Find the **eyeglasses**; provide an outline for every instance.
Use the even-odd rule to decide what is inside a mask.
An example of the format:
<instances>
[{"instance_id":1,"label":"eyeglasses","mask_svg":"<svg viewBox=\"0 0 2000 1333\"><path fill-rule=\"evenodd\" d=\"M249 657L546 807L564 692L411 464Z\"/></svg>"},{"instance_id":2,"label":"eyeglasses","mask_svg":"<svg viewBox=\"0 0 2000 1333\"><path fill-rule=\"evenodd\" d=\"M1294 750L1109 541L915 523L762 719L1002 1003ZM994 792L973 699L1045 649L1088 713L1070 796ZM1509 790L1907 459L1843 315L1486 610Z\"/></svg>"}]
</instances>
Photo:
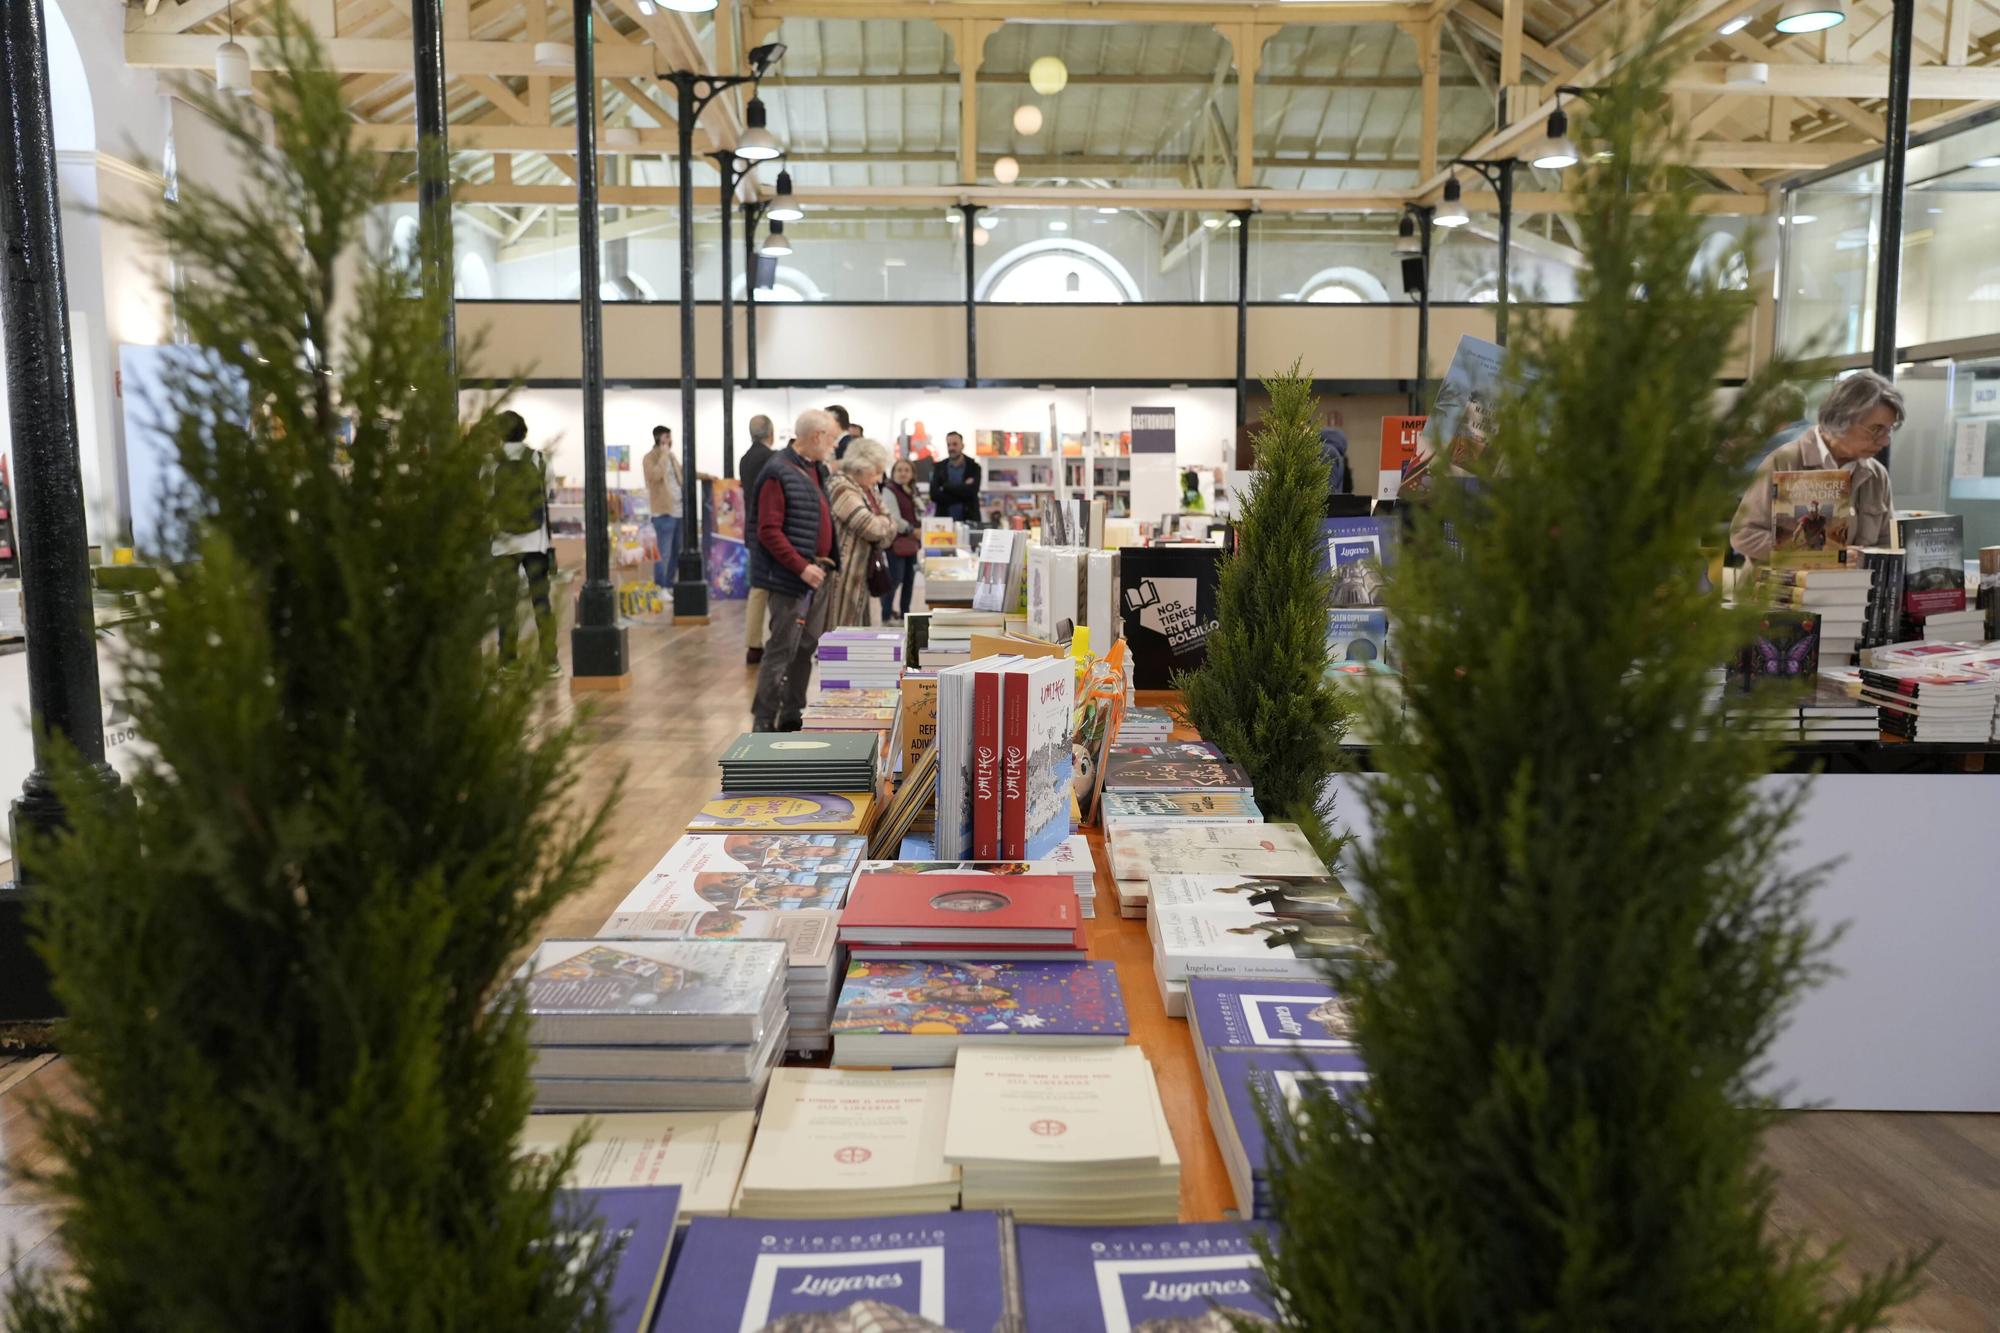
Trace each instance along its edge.
<instances>
[{"instance_id":1,"label":"eyeglasses","mask_svg":"<svg viewBox=\"0 0 2000 1333\"><path fill-rule=\"evenodd\" d=\"M1870 440L1879 443L1887 443L1902 423L1859 427Z\"/></svg>"}]
</instances>

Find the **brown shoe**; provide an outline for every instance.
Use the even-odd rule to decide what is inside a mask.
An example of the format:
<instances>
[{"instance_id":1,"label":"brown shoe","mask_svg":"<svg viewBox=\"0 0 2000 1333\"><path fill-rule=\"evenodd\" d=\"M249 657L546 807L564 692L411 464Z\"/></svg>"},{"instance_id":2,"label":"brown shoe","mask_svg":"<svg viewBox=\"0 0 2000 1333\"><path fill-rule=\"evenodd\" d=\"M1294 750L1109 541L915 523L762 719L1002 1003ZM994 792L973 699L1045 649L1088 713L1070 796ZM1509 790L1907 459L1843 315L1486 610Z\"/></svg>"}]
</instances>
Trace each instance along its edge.
<instances>
[{"instance_id":1,"label":"brown shoe","mask_svg":"<svg viewBox=\"0 0 2000 1333\"><path fill-rule=\"evenodd\" d=\"M746 666L757 666L761 664L764 651L762 647L747 648L746 655Z\"/></svg>"}]
</instances>

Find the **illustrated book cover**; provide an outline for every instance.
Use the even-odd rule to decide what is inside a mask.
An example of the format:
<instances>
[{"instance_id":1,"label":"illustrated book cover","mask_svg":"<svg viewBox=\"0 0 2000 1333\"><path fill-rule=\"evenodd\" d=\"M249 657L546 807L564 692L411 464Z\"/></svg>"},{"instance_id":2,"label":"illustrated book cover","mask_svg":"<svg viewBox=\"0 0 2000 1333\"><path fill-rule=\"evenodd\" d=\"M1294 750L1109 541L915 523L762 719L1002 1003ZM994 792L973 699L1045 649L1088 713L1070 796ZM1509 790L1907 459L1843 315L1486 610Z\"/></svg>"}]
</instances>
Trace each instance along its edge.
<instances>
[{"instance_id":1,"label":"illustrated book cover","mask_svg":"<svg viewBox=\"0 0 2000 1333\"><path fill-rule=\"evenodd\" d=\"M1156 966L1159 976L1171 982L1199 976L1283 978L1323 976L1329 962L1353 962L1374 955L1373 937L1358 927L1329 925L1292 918L1267 916L1251 908L1149 910L1147 928L1156 945Z\"/></svg>"},{"instance_id":2,"label":"illustrated book cover","mask_svg":"<svg viewBox=\"0 0 2000 1333\"><path fill-rule=\"evenodd\" d=\"M1393 665L1390 641L1390 626L1387 612L1379 609L1333 609L1328 612L1327 646L1329 665L1353 663Z\"/></svg>"},{"instance_id":3,"label":"illustrated book cover","mask_svg":"<svg viewBox=\"0 0 2000 1333\"><path fill-rule=\"evenodd\" d=\"M1020 1269L1033 1277L1021 1284L1027 1327L1079 1333L1211 1333L1228 1333L1221 1310L1240 1321L1235 1327L1278 1328L1251 1228L1241 1223L1195 1223L1133 1227L1018 1226L1016 1232Z\"/></svg>"},{"instance_id":4,"label":"illustrated book cover","mask_svg":"<svg viewBox=\"0 0 2000 1333\"><path fill-rule=\"evenodd\" d=\"M1771 563L1795 567L1838 566L1842 550L1850 543L1853 527L1852 475L1844 469L1794 471L1774 471L1771 475L1774 546Z\"/></svg>"},{"instance_id":5,"label":"illustrated book cover","mask_svg":"<svg viewBox=\"0 0 2000 1333\"><path fill-rule=\"evenodd\" d=\"M829 909L668 911L624 910L621 906L598 931L597 939L774 940L786 944L788 965L791 970L824 969L831 965L836 948L838 911Z\"/></svg>"},{"instance_id":6,"label":"illustrated book cover","mask_svg":"<svg viewBox=\"0 0 2000 1333\"><path fill-rule=\"evenodd\" d=\"M875 798L871 792L844 793L799 793L715 798L704 804L687 826L690 832L773 831L854 833L866 828Z\"/></svg>"},{"instance_id":7,"label":"illustrated book cover","mask_svg":"<svg viewBox=\"0 0 2000 1333\"><path fill-rule=\"evenodd\" d=\"M845 835L693 834L681 837L615 909L619 912L789 911L804 908L838 908L867 848L865 838Z\"/></svg>"},{"instance_id":8,"label":"illustrated book cover","mask_svg":"<svg viewBox=\"0 0 2000 1333\"><path fill-rule=\"evenodd\" d=\"M781 1001L788 951L781 943L653 940L545 939L519 973L533 1041L554 1045L729 1042L753 1043L763 1038L775 993Z\"/></svg>"},{"instance_id":9,"label":"illustrated book cover","mask_svg":"<svg viewBox=\"0 0 2000 1333\"><path fill-rule=\"evenodd\" d=\"M1130 1031L1114 965L1108 962L1018 962L858 961L850 962L832 1026L838 1032L970 1034L1003 1037L1016 1033L1043 1036L1114 1036Z\"/></svg>"},{"instance_id":10,"label":"illustrated book cover","mask_svg":"<svg viewBox=\"0 0 2000 1333\"><path fill-rule=\"evenodd\" d=\"M1961 515L1910 511L1896 514L1895 521L1898 543L1904 550L1903 591L1903 611L1907 620L1920 622L1931 614L1963 611L1966 605L1963 545L1963 519Z\"/></svg>"},{"instance_id":11,"label":"illustrated book cover","mask_svg":"<svg viewBox=\"0 0 2000 1333\"><path fill-rule=\"evenodd\" d=\"M1816 612L1772 609L1758 618L1755 636L1738 654L1727 679L1736 693L1747 694L1784 685L1803 686L1813 682L1819 670L1820 617Z\"/></svg>"},{"instance_id":12,"label":"illustrated book cover","mask_svg":"<svg viewBox=\"0 0 2000 1333\"><path fill-rule=\"evenodd\" d=\"M1386 575L1393 562L1396 519L1386 517L1345 517L1322 520L1326 560L1324 567L1333 579L1329 606L1337 608L1382 607Z\"/></svg>"},{"instance_id":13,"label":"illustrated book cover","mask_svg":"<svg viewBox=\"0 0 2000 1333\"><path fill-rule=\"evenodd\" d=\"M1076 673L1074 663L1065 657L1014 661L1002 675L1001 837L998 860L1033 861L1053 853L1070 835L1069 813L1074 759L1071 747L1072 697Z\"/></svg>"},{"instance_id":14,"label":"illustrated book cover","mask_svg":"<svg viewBox=\"0 0 2000 1333\"><path fill-rule=\"evenodd\" d=\"M1216 791L1249 795L1253 789L1249 776L1239 765L1219 759L1155 758L1114 748L1107 759L1104 784L1106 795L1117 793L1160 793Z\"/></svg>"},{"instance_id":15,"label":"illustrated book cover","mask_svg":"<svg viewBox=\"0 0 2000 1333\"><path fill-rule=\"evenodd\" d=\"M1188 982L1188 1015L1202 1048L1238 1046L1257 1048L1348 1049L1354 1045L1351 1005L1329 985L1316 979L1278 980L1193 977Z\"/></svg>"}]
</instances>

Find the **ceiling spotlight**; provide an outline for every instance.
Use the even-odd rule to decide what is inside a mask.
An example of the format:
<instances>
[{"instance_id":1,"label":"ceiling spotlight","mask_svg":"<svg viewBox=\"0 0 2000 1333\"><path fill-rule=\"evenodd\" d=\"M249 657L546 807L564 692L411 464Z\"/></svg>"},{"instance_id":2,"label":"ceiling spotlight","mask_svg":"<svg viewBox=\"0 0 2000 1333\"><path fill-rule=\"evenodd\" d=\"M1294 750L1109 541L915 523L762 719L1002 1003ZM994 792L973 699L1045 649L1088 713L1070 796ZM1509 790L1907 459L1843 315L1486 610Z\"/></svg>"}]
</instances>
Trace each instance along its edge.
<instances>
[{"instance_id":1,"label":"ceiling spotlight","mask_svg":"<svg viewBox=\"0 0 2000 1333\"><path fill-rule=\"evenodd\" d=\"M1049 222L1048 229L1052 232L1064 232L1068 230L1068 224L1066 220L1060 219L1054 219Z\"/></svg>"},{"instance_id":2,"label":"ceiling spotlight","mask_svg":"<svg viewBox=\"0 0 2000 1333\"><path fill-rule=\"evenodd\" d=\"M1236 229L1242 227L1242 221L1240 217L1232 215L1227 222L1227 228Z\"/></svg>"},{"instance_id":3,"label":"ceiling spotlight","mask_svg":"<svg viewBox=\"0 0 2000 1333\"><path fill-rule=\"evenodd\" d=\"M780 42L770 42L752 48L748 55L747 62L754 77L761 79L781 60L787 50L787 46ZM705 7L713 10L715 6L711 3Z\"/></svg>"},{"instance_id":4,"label":"ceiling spotlight","mask_svg":"<svg viewBox=\"0 0 2000 1333\"><path fill-rule=\"evenodd\" d=\"M573 70L575 66L575 49L570 43L555 41L540 41L533 44L533 60L536 68L551 70Z\"/></svg>"},{"instance_id":5,"label":"ceiling spotlight","mask_svg":"<svg viewBox=\"0 0 2000 1333\"><path fill-rule=\"evenodd\" d=\"M993 165L993 176L999 184L1011 184L1019 178L1020 166L1015 158L1010 155L997 158Z\"/></svg>"},{"instance_id":6,"label":"ceiling spotlight","mask_svg":"<svg viewBox=\"0 0 2000 1333\"><path fill-rule=\"evenodd\" d=\"M788 256L794 252L784 234L784 224L780 221L774 221L770 224L768 237L758 249L759 256L774 257Z\"/></svg>"},{"instance_id":7,"label":"ceiling spotlight","mask_svg":"<svg viewBox=\"0 0 2000 1333\"><path fill-rule=\"evenodd\" d=\"M1444 187L1442 202L1432 219L1435 225L1450 228L1468 225L1470 217L1462 201L1462 188L1455 174L1449 177Z\"/></svg>"},{"instance_id":8,"label":"ceiling spotlight","mask_svg":"<svg viewBox=\"0 0 2000 1333\"><path fill-rule=\"evenodd\" d=\"M655 16L658 12L655 0L636 0L637 8L642 16L651 17Z\"/></svg>"},{"instance_id":9,"label":"ceiling spotlight","mask_svg":"<svg viewBox=\"0 0 2000 1333\"><path fill-rule=\"evenodd\" d=\"M746 128L734 150L737 157L752 162L773 161L782 155L783 148L767 128L767 111L760 98L752 97L746 105Z\"/></svg>"},{"instance_id":10,"label":"ceiling spotlight","mask_svg":"<svg viewBox=\"0 0 2000 1333\"><path fill-rule=\"evenodd\" d=\"M1400 219L1394 249L1398 255L1413 255L1421 253L1422 248L1417 236L1416 221L1413 215L1406 211Z\"/></svg>"},{"instance_id":11,"label":"ceiling spotlight","mask_svg":"<svg viewBox=\"0 0 2000 1333\"><path fill-rule=\"evenodd\" d=\"M1218 217L1211 217L1203 218L1203 226L1209 229L1219 229L1222 224L1222 220Z\"/></svg>"},{"instance_id":12,"label":"ceiling spotlight","mask_svg":"<svg viewBox=\"0 0 2000 1333\"><path fill-rule=\"evenodd\" d=\"M985 246L990 239L990 233L984 226L975 226L972 235L972 241L975 246Z\"/></svg>"},{"instance_id":13,"label":"ceiling spotlight","mask_svg":"<svg viewBox=\"0 0 2000 1333\"><path fill-rule=\"evenodd\" d=\"M1846 20L1846 0L1786 0L1773 26L1781 33L1798 34L1817 32L1839 25Z\"/></svg>"},{"instance_id":14,"label":"ceiling spotlight","mask_svg":"<svg viewBox=\"0 0 2000 1333\"><path fill-rule=\"evenodd\" d=\"M1530 159L1532 166L1543 169L1560 170L1576 165L1581 156L1568 136L1568 117L1559 104L1548 119L1545 137L1535 149Z\"/></svg>"},{"instance_id":15,"label":"ceiling spotlight","mask_svg":"<svg viewBox=\"0 0 2000 1333\"><path fill-rule=\"evenodd\" d=\"M1032 104L1023 104L1014 111L1012 121L1015 132L1024 135L1033 135L1040 131L1044 122L1044 117L1040 108Z\"/></svg>"},{"instance_id":16,"label":"ceiling spotlight","mask_svg":"<svg viewBox=\"0 0 2000 1333\"><path fill-rule=\"evenodd\" d=\"M1798 225L1809 224L1817 221L1816 215L1805 213L1799 213L1788 216L1782 216L1777 219L1777 225L1783 226L1788 225Z\"/></svg>"},{"instance_id":17,"label":"ceiling spotlight","mask_svg":"<svg viewBox=\"0 0 2000 1333\"><path fill-rule=\"evenodd\" d=\"M1733 35L1747 28L1750 22L1750 17L1746 14L1736 17L1723 24L1718 30L1719 35L1726 37Z\"/></svg>"},{"instance_id":18,"label":"ceiling spotlight","mask_svg":"<svg viewBox=\"0 0 2000 1333\"><path fill-rule=\"evenodd\" d=\"M1028 75L1030 85L1036 92L1045 96L1052 96L1062 91L1067 84L1068 71L1062 59L1052 55L1038 58L1031 64Z\"/></svg>"},{"instance_id":19,"label":"ceiling spotlight","mask_svg":"<svg viewBox=\"0 0 2000 1333\"><path fill-rule=\"evenodd\" d=\"M704 13L717 9L717 0L658 0L662 6L671 10L684 13Z\"/></svg>"},{"instance_id":20,"label":"ceiling spotlight","mask_svg":"<svg viewBox=\"0 0 2000 1333\"><path fill-rule=\"evenodd\" d=\"M801 220L805 215L804 211L793 198L793 183L788 170L781 170L776 182L774 201L766 214L774 222L785 222Z\"/></svg>"}]
</instances>

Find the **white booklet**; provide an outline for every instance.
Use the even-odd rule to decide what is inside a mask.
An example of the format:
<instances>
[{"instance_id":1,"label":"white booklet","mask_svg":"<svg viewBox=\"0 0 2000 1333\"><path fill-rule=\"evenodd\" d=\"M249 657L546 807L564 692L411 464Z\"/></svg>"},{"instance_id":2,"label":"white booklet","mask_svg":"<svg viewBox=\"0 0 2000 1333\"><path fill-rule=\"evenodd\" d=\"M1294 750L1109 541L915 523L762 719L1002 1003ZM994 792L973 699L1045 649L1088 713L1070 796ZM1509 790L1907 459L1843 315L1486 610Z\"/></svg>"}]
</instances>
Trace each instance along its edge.
<instances>
[{"instance_id":1,"label":"white booklet","mask_svg":"<svg viewBox=\"0 0 2000 1333\"><path fill-rule=\"evenodd\" d=\"M943 1160L953 1078L951 1069L888 1071L781 1068L774 1073L765 1101L762 1122L742 1182L743 1194L790 1195L809 1192L949 1190L958 1180L959 1170Z\"/></svg>"},{"instance_id":2,"label":"white booklet","mask_svg":"<svg viewBox=\"0 0 2000 1333\"><path fill-rule=\"evenodd\" d=\"M728 1214L756 1124L754 1111L614 1114L536 1114L528 1117L519 1144L524 1155L553 1157L579 1129L589 1125L590 1137L580 1152L566 1185L572 1189L675 1185L681 1189L681 1216Z\"/></svg>"},{"instance_id":3,"label":"white booklet","mask_svg":"<svg viewBox=\"0 0 2000 1333\"><path fill-rule=\"evenodd\" d=\"M1157 1095L1143 1049L1130 1045L1090 1050L1012 1050L990 1047L967 1047L958 1052L944 1156L951 1162L990 1165L1030 1164L1044 1166L1161 1162L1162 1154L1158 1136Z\"/></svg>"}]
</instances>

